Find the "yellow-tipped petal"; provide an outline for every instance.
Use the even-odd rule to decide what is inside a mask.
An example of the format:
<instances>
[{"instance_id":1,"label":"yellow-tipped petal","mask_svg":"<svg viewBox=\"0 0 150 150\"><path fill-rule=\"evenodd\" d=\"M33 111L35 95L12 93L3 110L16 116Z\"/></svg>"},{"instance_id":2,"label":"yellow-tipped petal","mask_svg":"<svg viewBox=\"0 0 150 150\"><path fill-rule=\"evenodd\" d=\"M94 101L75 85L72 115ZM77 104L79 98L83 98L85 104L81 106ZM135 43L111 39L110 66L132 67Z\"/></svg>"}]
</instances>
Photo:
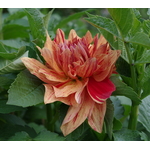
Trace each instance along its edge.
<instances>
[{"instance_id":1,"label":"yellow-tipped petal","mask_svg":"<svg viewBox=\"0 0 150 150\"><path fill-rule=\"evenodd\" d=\"M70 80L72 81L68 81L64 83L62 83L56 86L54 86L55 96L58 97L65 97L69 96L69 95L74 93L78 91L78 90L82 88L83 85L82 82L81 82L78 80Z\"/></svg>"},{"instance_id":2,"label":"yellow-tipped petal","mask_svg":"<svg viewBox=\"0 0 150 150\"><path fill-rule=\"evenodd\" d=\"M76 38L79 39L80 38L77 34L75 30L73 29L71 29L69 34L68 39L70 41L74 41L72 40Z\"/></svg>"},{"instance_id":3,"label":"yellow-tipped petal","mask_svg":"<svg viewBox=\"0 0 150 150\"><path fill-rule=\"evenodd\" d=\"M44 74L46 78L51 81L58 82L66 82L68 79L69 78L65 76L63 72L58 74L57 72L53 70L48 68L44 68L44 70L42 67L40 70L39 68L39 73L43 74L43 76Z\"/></svg>"},{"instance_id":4,"label":"yellow-tipped petal","mask_svg":"<svg viewBox=\"0 0 150 150\"><path fill-rule=\"evenodd\" d=\"M70 106L70 107L64 120L62 124L61 129L64 135L65 136L69 134L73 131L84 122L87 117L93 109L94 103L90 98L86 97L85 96L86 100L87 101L83 101L83 103L78 105L77 107Z\"/></svg>"},{"instance_id":5,"label":"yellow-tipped petal","mask_svg":"<svg viewBox=\"0 0 150 150\"><path fill-rule=\"evenodd\" d=\"M63 31L61 29L57 29L56 34L54 41L59 44L62 43L64 43L65 39L65 35Z\"/></svg>"},{"instance_id":6,"label":"yellow-tipped petal","mask_svg":"<svg viewBox=\"0 0 150 150\"><path fill-rule=\"evenodd\" d=\"M62 72L62 71L59 67L56 61L56 58L54 57L54 53L48 49L47 48L43 48L41 51L41 54L47 63L48 63L49 67L50 67L58 72Z\"/></svg>"},{"instance_id":7,"label":"yellow-tipped petal","mask_svg":"<svg viewBox=\"0 0 150 150\"><path fill-rule=\"evenodd\" d=\"M106 102L103 102L103 104L99 104L95 103L93 110L92 110L90 115L88 117L88 124L96 131L100 133L102 132L103 123L106 110Z\"/></svg>"},{"instance_id":8,"label":"yellow-tipped petal","mask_svg":"<svg viewBox=\"0 0 150 150\"><path fill-rule=\"evenodd\" d=\"M58 98L56 97L52 86L51 84L44 84L45 88L44 102L45 104L52 103L58 101L60 101L68 105L71 105L71 102L70 97L67 97L63 98L65 97Z\"/></svg>"},{"instance_id":9,"label":"yellow-tipped petal","mask_svg":"<svg viewBox=\"0 0 150 150\"><path fill-rule=\"evenodd\" d=\"M86 35L82 38L85 38L88 45L93 41L93 39L92 35L90 31L87 31Z\"/></svg>"},{"instance_id":10,"label":"yellow-tipped petal","mask_svg":"<svg viewBox=\"0 0 150 150\"><path fill-rule=\"evenodd\" d=\"M44 45L44 47L50 50L51 51L53 51L53 42L50 37L47 31L46 34L46 41Z\"/></svg>"},{"instance_id":11,"label":"yellow-tipped petal","mask_svg":"<svg viewBox=\"0 0 150 150\"><path fill-rule=\"evenodd\" d=\"M20 59L22 60L22 61L28 70L33 74L43 81L47 83L51 83L51 81L46 78L45 75L44 75L38 71L42 68L45 69L47 69L47 67L35 59L26 57L24 57Z\"/></svg>"}]
</instances>

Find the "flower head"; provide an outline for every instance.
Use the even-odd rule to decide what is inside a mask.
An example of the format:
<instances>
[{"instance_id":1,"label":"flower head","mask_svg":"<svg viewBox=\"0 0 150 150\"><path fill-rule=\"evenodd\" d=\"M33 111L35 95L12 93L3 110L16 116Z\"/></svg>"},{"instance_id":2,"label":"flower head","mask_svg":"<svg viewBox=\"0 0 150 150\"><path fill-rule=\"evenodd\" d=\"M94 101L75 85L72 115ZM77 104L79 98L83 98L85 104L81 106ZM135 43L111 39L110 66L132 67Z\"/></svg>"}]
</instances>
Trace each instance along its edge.
<instances>
[{"instance_id":1,"label":"flower head","mask_svg":"<svg viewBox=\"0 0 150 150\"><path fill-rule=\"evenodd\" d=\"M35 75L44 82L45 89L45 93L44 100L45 104L50 103L57 101L60 101L70 106L62 124L61 129L64 135L66 135L70 133L83 123L87 118L89 124L94 130L98 132L102 132L102 127L106 109L106 99L110 97L115 88L114 84L109 79L112 73L115 73L115 63L120 54L120 50L111 50L109 45L103 36L98 37L97 34L93 39L89 30L84 37L80 38L73 29L70 31L68 39L66 39L63 31L58 28L55 39L52 41L48 35L44 46L42 49L38 47L38 48L46 63L44 64L35 59L26 57L22 58L22 60L25 65L30 72Z\"/></svg>"}]
</instances>

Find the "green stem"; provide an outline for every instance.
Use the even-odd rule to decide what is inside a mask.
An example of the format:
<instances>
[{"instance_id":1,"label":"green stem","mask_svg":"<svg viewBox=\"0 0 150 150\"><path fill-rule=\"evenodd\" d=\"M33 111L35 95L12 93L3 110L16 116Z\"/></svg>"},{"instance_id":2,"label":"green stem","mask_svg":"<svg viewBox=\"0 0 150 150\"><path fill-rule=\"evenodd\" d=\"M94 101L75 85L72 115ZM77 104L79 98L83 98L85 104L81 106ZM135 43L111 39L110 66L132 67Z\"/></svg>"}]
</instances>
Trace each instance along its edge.
<instances>
[{"instance_id":1,"label":"green stem","mask_svg":"<svg viewBox=\"0 0 150 150\"><path fill-rule=\"evenodd\" d=\"M54 132L54 125L52 120L53 120L54 113L53 112L52 104L46 104L46 108L47 118L47 128L49 131Z\"/></svg>"},{"instance_id":2,"label":"green stem","mask_svg":"<svg viewBox=\"0 0 150 150\"><path fill-rule=\"evenodd\" d=\"M138 109L139 107L136 103L135 105L132 101L132 104L130 116L129 121L128 128L132 130L136 130L137 123L138 113Z\"/></svg>"},{"instance_id":3,"label":"green stem","mask_svg":"<svg viewBox=\"0 0 150 150\"><path fill-rule=\"evenodd\" d=\"M137 79L135 67L133 59L131 55L131 53L128 47L128 45L126 42L125 45L129 61L130 65L131 74L132 82L132 87L136 93L137 91L138 93L137 83ZM132 130L135 130L137 125L138 110L139 106L137 104L136 105L132 99L132 104L131 109L129 121L128 128Z\"/></svg>"}]
</instances>

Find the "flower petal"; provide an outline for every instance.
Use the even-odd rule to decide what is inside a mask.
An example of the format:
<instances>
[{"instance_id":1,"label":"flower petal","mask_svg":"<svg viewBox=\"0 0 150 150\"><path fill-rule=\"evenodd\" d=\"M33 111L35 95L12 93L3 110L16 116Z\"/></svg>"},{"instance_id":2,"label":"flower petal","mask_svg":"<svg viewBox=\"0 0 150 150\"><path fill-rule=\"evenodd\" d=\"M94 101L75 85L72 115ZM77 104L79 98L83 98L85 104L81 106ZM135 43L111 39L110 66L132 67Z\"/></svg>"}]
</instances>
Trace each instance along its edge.
<instances>
[{"instance_id":1,"label":"flower petal","mask_svg":"<svg viewBox=\"0 0 150 150\"><path fill-rule=\"evenodd\" d=\"M113 83L109 80L111 79L106 78L105 80L98 82L93 78L91 78L93 77L89 78L89 81L87 87L88 92L91 97L95 102L100 103L104 102L107 98L109 98L113 91L115 91L115 87Z\"/></svg>"},{"instance_id":2,"label":"flower petal","mask_svg":"<svg viewBox=\"0 0 150 150\"><path fill-rule=\"evenodd\" d=\"M47 31L46 34L46 43L45 41L44 47L50 50L51 51L53 51L53 42L50 37ZM39 50L40 50L40 49L39 48Z\"/></svg>"},{"instance_id":3,"label":"flower petal","mask_svg":"<svg viewBox=\"0 0 150 150\"><path fill-rule=\"evenodd\" d=\"M103 123L106 110L106 102L102 103L104 104L99 104L95 103L93 110L92 110L90 115L88 117L88 124L96 131L100 133L102 132Z\"/></svg>"},{"instance_id":4,"label":"flower petal","mask_svg":"<svg viewBox=\"0 0 150 150\"><path fill-rule=\"evenodd\" d=\"M62 43L64 43L65 39L65 35L63 31L61 29L57 29L56 34L54 41L59 44Z\"/></svg>"},{"instance_id":5,"label":"flower petal","mask_svg":"<svg viewBox=\"0 0 150 150\"><path fill-rule=\"evenodd\" d=\"M46 62L49 66L51 68L58 72L62 72L62 71L59 67L55 59L53 51L50 50L46 48L43 48L41 51L41 55L42 55Z\"/></svg>"},{"instance_id":6,"label":"flower petal","mask_svg":"<svg viewBox=\"0 0 150 150\"><path fill-rule=\"evenodd\" d=\"M93 41L92 35L90 31L87 31L86 35L81 39L88 45L87 46ZM86 41L84 41L84 40L85 40Z\"/></svg>"},{"instance_id":7,"label":"flower petal","mask_svg":"<svg viewBox=\"0 0 150 150\"><path fill-rule=\"evenodd\" d=\"M75 99L77 103L81 103L82 99L84 99L83 94L82 94L85 88L85 87L88 83L89 79L87 78L83 79L85 80L82 79L82 83L83 85L79 88L78 89L76 93L75 94Z\"/></svg>"},{"instance_id":8,"label":"flower petal","mask_svg":"<svg viewBox=\"0 0 150 150\"><path fill-rule=\"evenodd\" d=\"M122 51L119 50L110 50L108 55L104 56L106 58L103 60L104 61L100 63L101 67L100 66L99 70L96 71L93 76L96 81L101 81L105 79L105 78L109 78L110 76L114 70L113 67L114 69L114 65L119 56L120 56L120 52Z\"/></svg>"},{"instance_id":9,"label":"flower petal","mask_svg":"<svg viewBox=\"0 0 150 150\"><path fill-rule=\"evenodd\" d=\"M74 29L72 29L69 34L68 39L68 40L72 42L74 38L75 39L79 39L81 37L79 37Z\"/></svg>"},{"instance_id":10,"label":"flower petal","mask_svg":"<svg viewBox=\"0 0 150 150\"><path fill-rule=\"evenodd\" d=\"M62 124L61 129L65 137L67 135L73 131L79 126L83 123L92 110L93 109L94 103L91 99L92 98L88 98L89 96L85 98L87 99L82 102L84 103L77 105L79 106L73 107L75 106L70 106L70 107L64 120Z\"/></svg>"},{"instance_id":11,"label":"flower petal","mask_svg":"<svg viewBox=\"0 0 150 150\"><path fill-rule=\"evenodd\" d=\"M35 59L26 57L24 57L20 59L22 60L22 61L26 67L31 73L32 74L33 74L43 81L47 83L51 83L51 81L46 78L45 75L44 75L38 71L42 68L43 69L47 69L47 67Z\"/></svg>"},{"instance_id":12,"label":"flower petal","mask_svg":"<svg viewBox=\"0 0 150 150\"><path fill-rule=\"evenodd\" d=\"M52 103L56 101L62 101L60 102L64 103L68 105L71 105L72 104L71 101L71 97L63 97L57 98L55 95L54 90L51 84L44 84L45 88L44 102L45 104Z\"/></svg>"},{"instance_id":13,"label":"flower petal","mask_svg":"<svg viewBox=\"0 0 150 150\"><path fill-rule=\"evenodd\" d=\"M44 75L45 75L46 78L51 81L58 82L66 82L68 79L69 78L65 76L63 72L59 73L59 74L53 70L48 68L43 68L45 69L40 68L42 69L39 69L39 72Z\"/></svg>"},{"instance_id":14,"label":"flower petal","mask_svg":"<svg viewBox=\"0 0 150 150\"><path fill-rule=\"evenodd\" d=\"M65 97L69 96L69 95L74 93L78 91L80 89L81 89L83 85L82 82L81 82L78 80L71 80L64 83L61 83L56 86L53 86L55 92L55 96L58 97Z\"/></svg>"}]
</instances>

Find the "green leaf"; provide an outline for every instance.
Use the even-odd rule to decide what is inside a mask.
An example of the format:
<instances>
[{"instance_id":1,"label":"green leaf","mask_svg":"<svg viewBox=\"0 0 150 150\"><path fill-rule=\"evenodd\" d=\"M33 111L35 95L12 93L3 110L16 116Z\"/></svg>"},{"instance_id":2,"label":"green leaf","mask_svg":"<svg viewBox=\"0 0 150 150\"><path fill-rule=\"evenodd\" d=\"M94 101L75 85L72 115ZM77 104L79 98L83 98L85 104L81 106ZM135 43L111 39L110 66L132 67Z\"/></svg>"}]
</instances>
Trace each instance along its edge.
<instances>
[{"instance_id":1,"label":"green leaf","mask_svg":"<svg viewBox=\"0 0 150 150\"><path fill-rule=\"evenodd\" d=\"M28 110L26 112L26 116L30 116L31 121L34 121L42 119L47 119L46 112L46 106L44 105L41 106L40 104L40 106L36 106L28 108Z\"/></svg>"},{"instance_id":2,"label":"green leaf","mask_svg":"<svg viewBox=\"0 0 150 150\"><path fill-rule=\"evenodd\" d=\"M132 38L127 41L129 42L140 45L150 48L150 39L148 35L144 33L140 32L137 32Z\"/></svg>"},{"instance_id":3,"label":"green leaf","mask_svg":"<svg viewBox=\"0 0 150 150\"><path fill-rule=\"evenodd\" d=\"M3 39L2 27L3 25L3 17L2 16L3 12L3 8L0 8L0 39Z\"/></svg>"},{"instance_id":4,"label":"green leaf","mask_svg":"<svg viewBox=\"0 0 150 150\"><path fill-rule=\"evenodd\" d=\"M34 39L35 40L36 38L38 46L43 47L43 44L45 40L46 35L46 31L44 23L44 21L39 10L35 8L26 8L24 9L28 18L28 19L30 26L31 32Z\"/></svg>"},{"instance_id":5,"label":"green leaf","mask_svg":"<svg viewBox=\"0 0 150 150\"><path fill-rule=\"evenodd\" d=\"M141 18L141 15L139 10L135 8L132 8L133 13L134 13L136 18L139 19Z\"/></svg>"},{"instance_id":6,"label":"green leaf","mask_svg":"<svg viewBox=\"0 0 150 150\"><path fill-rule=\"evenodd\" d=\"M43 126L45 125L39 125L33 122L32 122L27 125L32 128L36 131L37 134L45 130L48 130ZM43 119L43 118L42 117L42 119Z\"/></svg>"},{"instance_id":7,"label":"green leaf","mask_svg":"<svg viewBox=\"0 0 150 150\"><path fill-rule=\"evenodd\" d=\"M148 96L142 100L142 102L139 107L139 115L138 120L145 128L149 133L150 131L150 96Z\"/></svg>"},{"instance_id":8,"label":"green leaf","mask_svg":"<svg viewBox=\"0 0 150 150\"><path fill-rule=\"evenodd\" d=\"M130 32L131 36L133 36L138 32L143 32L141 27L141 23L138 19L134 17L133 24L133 25Z\"/></svg>"},{"instance_id":9,"label":"green leaf","mask_svg":"<svg viewBox=\"0 0 150 150\"><path fill-rule=\"evenodd\" d=\"M9 113L17 111L20 111L24 109L22 108L17 106L9 105L6 104L7 100L0 100L0 113Z\"/></svg>"},{"instance_id":10,"label":"green leaf","mask_svg":"<svg viewBox=\"0 0 150 150\"><path fill-rule=\"evenodd\" d=\"M133 14L132 9L128 8L109 8L108 10L111 16L115 22L120 32L123 37L127 37L127 36L129 32L132 27L133 23Z\"/></svg>"},{"instance_id":11,"label":"green leaf","mask_svg":"<svg viewBox=\"0 0 150 150\"><path fill-rule=\"evenodd\" d=\"M99 28L106 31L111 34L117 37L119 37L118 31L114 22L114 21L108 18L107 18L100 16L94 16L96 17L84 18L84 20L85 20L89 23L97 28Z\"/></svg>"},{"instance_id":12,"label":"green leaf","mask_svg":"<svg viewBox=\"0 0 150 150\"><path fill-rule=\"evenodd\" d=\"M2 75L0 75L0 79L1 83L0 81L0 87L6 89L8 89L10 85L14 80L16 76L11 74L5 74L7 75L4 74Z\"/></svg>"},{"instance_id":13,"label":"green leaf","mask_svg":"<svg viewBox=\"0 0 150 150\"><path fill-rule=\"evenodd\" d=\"M21 25L13 24L8 24L4 26L2 30L3 30L3 36L5 40L10 39L19 38L17 37L24 38L29 38L29 34L27 29L29 28Z\"/></svg>"},{"instance_id":14,"label":"green leaf","mask_svg":"<svg viewBox=\"0 0 150 150\"><path fill-rule=\"evenodd\" d=\"M9 8L7 9L10 14L12 14L22 9L23 8Z\"/></svg>"},{"instance_id":15,"label":"green leaf","mask_svg":"<svg viewBox=\"0 0 150 150\"><path fill-rule=\"evenodd\" d=\"M25 53L25 47L21 47L19 50L16 58L12 60L5 59L1 58L0 61L0 74L4 74L8 73L17 72L24 69L25 67L22 62L20 58L23 57L27 56L28 54L27 50Z\"/></svg>"},{"instance_id":16,"label":"green leaf","mask_svg":"<svg viewBox=\"0 0 150 150\"><path fill-rule=\"evenodd\" d=\"M150 16L150 8L148 8L147 15Z\"/></svg>"},{"instance_id":17,"label":"green leaf","mask_svg":"<svg viewBox=\"0 0 150 150\"><path fill-rule=\"evenodd\" d=\"M16 54L15 56L16 53L8 53L8 52L4 46L4 45L1 41L0 44L0 57L7 59L12 59L16 57Z\"/></svg>"},{"instance_id":18,"label":"green leaf","mask_svg":"<svg viewBox=\"0 0 150 150\"><path fill-rule=\"evenodd\" d=\"M105 118L106 128L107 132L110 139L112 139L112 134L113 130L112 132L113 125L114 113L114 107L110 99L107 99L107 107L105 116L104 120Z\"/></svg>"},{"instance_id":19,"label":"green leaf","mask_svg":"<svg viewBox=\"0 0 150 150\"><path fill-rule=\"evenodd\" d=\"M0 52L6 53L7 51L5 48L3 43L1 41L0 44Z\"/></svg>"},{"instance_id":20,"label":"green leaf","mask_svg":"<svg viewBox=\"0 0 150 150\"><path fill-rule=\"evenodd\" d=\"M16 57L16 53L8 53L0 52L0 57L4 58L5 59L12 59Z\"/></svg>"},{"instance_id":21,"label":"green leaf","mask_svg":"<svg viewBox=\"0 0 150 150\"><path fill-rule=\"evenodd\" d=\"M122 124L118 119L114 118L113 123L113 130L120 130L122 128Z\"/></svg>"},{"instance_id":22,"label":"green leaf","mask_svg":"<svg viewBox=\"0 0 150 150\"><path fill-rule=\"evenodd\" d=\"M114 117L117 119L119 119L123 117L124 109L124 108L121 104L121 103L118 97L112 96L110 98L114 106Z\"/></svg>"},{"instance_id":23,"label":"green leaf","mask_svg":"<svg viewBox=\"0 0 150 150\"><path fill-rule=\"evenodd\" d=\"M38 135L39 136L37 136L32 140L37 141L63 141L66 139L64 137L60 136L57 134L56 133L44 130L45 131L41 131Z\"/></svg>"},{"instance_id":24,"label":"green leaf","mask_svg":"<svg viewBox=\"0 0 150 150\"><path fill-rule=\"evenodd\" d=\"M31 141L31 136L30 138L29 134L24 131L20 131L22 132L16 132L15 135L11 136L7 141Z\"/></svg>"},{"instance_id":25,"label":"green leaf","mask_svg":"<svg viewBox=\"0 0 150 150\"><path fill-rule=\"evenodd\" d=\"M146 133L142 132L140 133L141 139L141 140L145 141L149 141L150 140L147 135Z\"/></svg>"},{"instance_id":26,"label":"green leaf","mask_svg":"<svg viewBox=\"0 0 150 150\"><path fill-rule=\"evenodd\" d=\"M43 17L45 28L48 29L48 26L50 18L54 10L53 8L52 10L48 12L48 14Z\"/></svg>"},{"instance_id":27,"label":"green leaf","mask_svg":"<svg viewBox=\"0 0 150 150\"><path fill-rule=\"evenodd\" d=\"M66 26L67 23L73 20L81 18L86 12L86 11L90 12L88 11L92 11L95 9L90 9L88 10L79 12L72 15L68 15L70 16L66 18L61 21L60 22L60 23L55 26L54 31L55 33L58 28L62 28L62 27Z\"/></svg>"},{"instance_id":28,"label":"green leaf","mask_svg":"<svg viewBox=\"0 0 150 150\"><path fill-rule=\"evenodd\" d=\"M7 21L12 21L16 19L19 19L25 16L26 15L23 9L19 9L18 11L12 12L13 13L8 16L8 17L4 19L4 23L9 22Z\"/></svg>"},{"instance_id":29,"label":"green leaf","mask_svg":"<svg viewBox=\"0 0 150 150\"><path fill-rule=\"evenodd\" d=\"M25 126L26 125L25 121L18 117L14 115L10 114L0 114L0 122L2 120L6 123L4 124L15 125ZM1 129L2 125L1 127L0 125L0 131Z\"/></svg>"},{"instance_id":30,"label":"green leaf","mask_svg":"<svg viewBox=\"0 0 150 150\"><path fill-rule=\"evenodd\" d=\"M150 93L149 85L150 81L150 66L148 65L145 69L144 74L140 82L140 86L142 87L142 91L141 98L142 99L149 95Z\"/></svg>"},{"instance_id":31,"label":"green leaf","mask_svg":"<svg viewBox=\"0 0 150 150\"><path fill-rule=\"evenodd\" d=\"M122 130L115 132L114 133L114 140L117 141L139 141L140 139L139 132L138 131L134 131L124 128Z\"/></svg>"},{"instance_id":32,"label":"green leaf","mask_svg":"<svg viewBox=\"0 0 150 150\"><path fill-rule=\"evenodd\" d=\"M9 140L9 138L13 136L18 132L25 132L32 138L34 138L36 135L35 131L31 128L27 127L29 126L14 125L12 125L7 123L3 125L0 127L0 141L5 141ZM23 138L23 135L22 136Z\"/></svg>"},{"instance_id":33,"label":"green leaf","mask_svg":"<svg viewBox=\"0 0 150 150\"><path fill-rule=\"evenodd\" d=\"M19 40L15 40L9 39L11 40L0 40L0 42L4 45L8 47L13 48L17 50L22 47L24 46L28 46L30 45L26 42Z\"/></svg>"},{"instance_id":34,"label":"green leaf","mask_svg":"<svg viewBox=\"0 0 150 150\"><path fill-rule=\"evenodd\" d=\"M144 33L148 34L149 36L150 34L150 20L144 20L143 23L143 27Z\"/></svg>"},{"instance_id":35,"label":"green leaf","mask_svg":"<svg viewBox=\"0 0 150 150\"><path fill-rule=\"evenodd\" d=\"M116 97L120 100L122 107L123 105L124 111L122 118L119 119L122 121L128 117L131 111L131 104L132 106L131 102L132 103L130 99L124 96L118 96ZM118 113L119 113L119 112L118 111Z\"/></svg>"},{"instance_id":36,"label":"green leaf","mask_svg":"<svg viewBox=\"0 0 150 150\"><path fill-rule=\"evenodd\" d=\"M8 96L8 100L7 104L15 105L25 107L36 105L43 102L44 100L44 87L41 80L40 80L35 76L29 73L29 71L25 70L21 72L20 72L17 77L16 79L12 84L9 91L8 90L9 95Z\"/></svg>"},{"instance_id":37,"label":"green leaf","mask_svg":"<svg viewBox=\"0 0 150 150\"><path fill-rule=\"evenodd\" d=\"M111 80L115 85L116 87L116 91L113 92L112 95L119 96L125 96L129 98L136 103L139 104L141 101L139 97L135 91L129 86L128 86L117 77L119 76L113 76L112 75Z\"/></svg>"},{"instance_id":38,"label":"green leaf","mask_svg":"<svg viewBox=\"0 0 150 150\"><path fill-rule=\"evenodd\" d=\"M147 50L146 52L145 50L145 54L144 52L140 59L135 62L135 64L143 64L150 63L150 50Z\"/></svg>"}]
</instances>

